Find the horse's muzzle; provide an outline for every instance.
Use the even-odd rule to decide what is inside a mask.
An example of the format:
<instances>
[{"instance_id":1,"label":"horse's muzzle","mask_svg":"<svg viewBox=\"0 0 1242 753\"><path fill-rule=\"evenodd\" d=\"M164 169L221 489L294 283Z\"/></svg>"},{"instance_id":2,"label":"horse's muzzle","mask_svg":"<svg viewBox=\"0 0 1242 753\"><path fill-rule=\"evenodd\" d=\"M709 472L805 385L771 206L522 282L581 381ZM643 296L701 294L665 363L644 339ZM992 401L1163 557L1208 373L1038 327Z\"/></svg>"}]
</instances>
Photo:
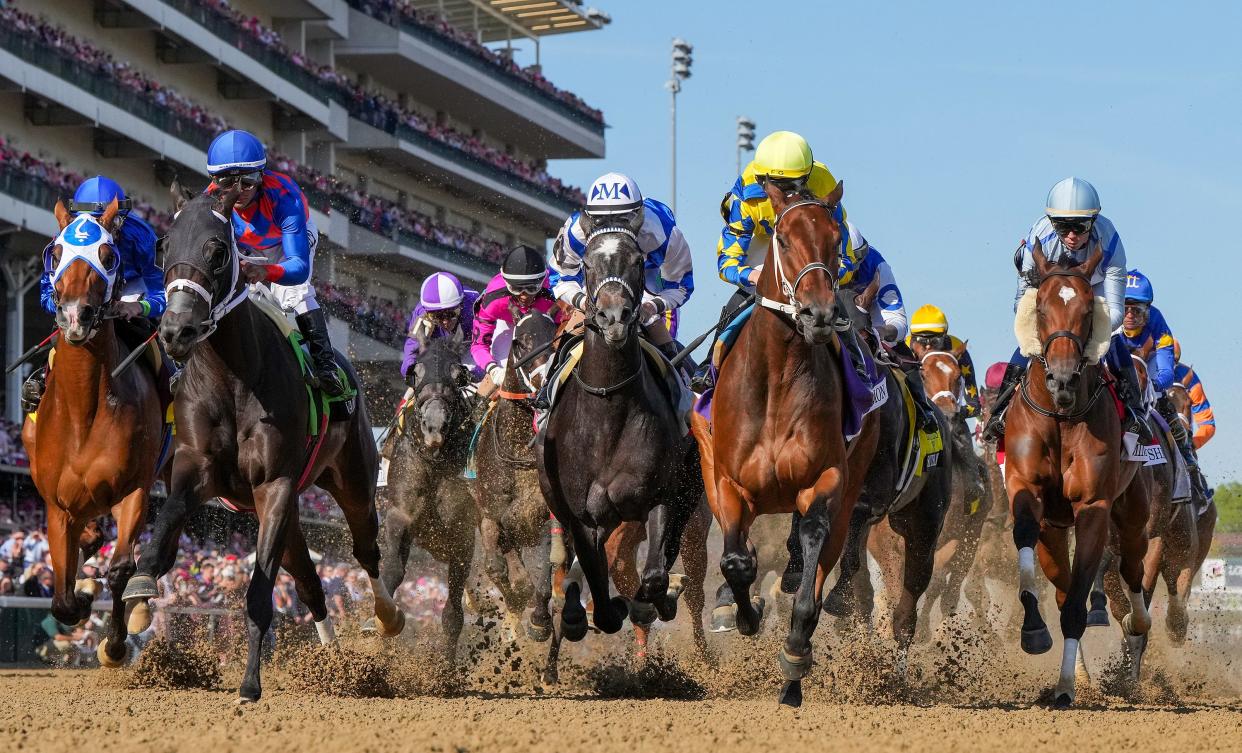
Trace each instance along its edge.
<instances>
[{"instance_id":1,"label":"horse's muzzle","mask_svg":"<svg viewBox=\"0 0 1242 753\"><path fill-rule=\"evenodd\" d=\"M1064 373L1050 369L1046 375L1045 382L1048 390L1058 410L1067 412L1074 404L1076 395L1081 379L1081 374L1075 370Z\"/></svg>"},{"instance_id":2,"label":"horse's muzzle","mask_svg":"<svg viewBox=\"0 0 1242 753\"><path fill-rule=\"evenodd\" d=\"M795 319L798 331L802 334L807 343L811 345L821 345L829 342L836 332L833 326L833 309L829 307L812 304L798 309Z\"/></svg>"},{"instance_id":3,"label":"horse's muzzle","mask_svg":"<svg viewBox=\"0 0 1242 753\"><path fill-rule=\"evenodd\" d=\"M189 316L166 313L161 321L159 329L159 338L168 355L178 361L183 361L192 347L198 340L201 333L201 325L195 322Z\"/></svg>"},{"instance_id":4,"label":"horse's muzzle","mask_svg":"<svg viewBox=\"0 0 1242 753\"><path fill-rule=\"evenodd\" d=\"M602 307L592 315L594 323L610 348L617 349L621 348L628 338L628 326L634 314L633 309L627 304L623 305Z\"/></svg>"}]
</instances>

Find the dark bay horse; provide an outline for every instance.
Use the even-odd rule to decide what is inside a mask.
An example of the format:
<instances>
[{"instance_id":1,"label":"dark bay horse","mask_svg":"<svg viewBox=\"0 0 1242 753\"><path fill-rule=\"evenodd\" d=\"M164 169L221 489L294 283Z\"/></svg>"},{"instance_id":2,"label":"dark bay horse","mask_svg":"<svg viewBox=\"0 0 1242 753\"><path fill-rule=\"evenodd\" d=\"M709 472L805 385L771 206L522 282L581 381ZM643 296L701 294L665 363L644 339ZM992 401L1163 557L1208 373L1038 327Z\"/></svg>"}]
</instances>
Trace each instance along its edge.
<instances>
[{"instance_id":1,"label":"dark bay horse","mask_svg":"<svg viewBox=\"0 0 1242 753\"><path fill-rule=\"evenodd\" d=\"M98 585L92 580L77 581L80 547L90 547L94 520L111 512L118 523L118 537L108 576L111 593L121 594L135 571L135 546L145 523L149 491L154 481L163 438L161 404L151 370L140 365L111 376L128 351L120 342L109 309L120 293L119 257L111 239L118 208L115 199L97 222L88 213L73 217L59 201L54 210L61 232L46 252L45 264L54 282L57 322L61 335L36 419L26 419L22 437L29 456L32 479L46 505L48 538L55 577L52 613L59 622L72 625L86 621ZM117 667L127 657L125 603L115 598L109 630L96 651L102 666Z\"/></svg>"},{"instance_id":2,"label":"dark bay horse","mask_svg":"<svg viewBox=\"0 0 1242 753\"><path fill-rule=\"evenodd\" d=\"M551 547L551 517L539 483L534 445L535 439L533 401L543 384L552 350L548 349L521 366L517 366L556 337L558 324L551 315L535 311L522 315L513 307L514 327L506 334L510 343L503 380L497 393L497 403L482 424L475 454L477 479L470 487L479 515L484 569L502 594L511 622L518 622L533 594L551 595L551 572L544 574ZM548 598L536 598L528 632L534 640L548 640L552 631L551 616L547 609ZM522 558L522 550L534 550L538 559L539 586Z\"/></svg>"},{"instance_id":3,"label":"dark bay horse","mask_svg":"<svg viewBox=\"0 0 1242 753\"><path fill-rule=\"evenodd\" d=\"M832 324L837 318L837 276L843 223L837 210L844 189L840 184L824 202L799 194L787 195L772 183L765 188L776 214L771 249L756 287L760 300L721 367L711 410L711 427L697 413L694 428L702 450L702 472L711 509L722 529L724 549L720 567L736 601L736 627L744 635L754 635L760 626L764 602L749 593L759 570L748 530L757 515L799 512L802 516L798 533L804 556L801 581L795 595L790 629L778 659L786 682L780 696L782 703L798 707L802 700L801 682L812 666L811 638L820 617L823 583L841 553L853 508L879 439L879 422L869 416L848 450L843 432L844 396L841 349Z\"/></svg>"},{"instance_id":4,"label":"dark bay horse","mask_svg":"<svg viewBox=\"0 0 1242 753\"><path fill-rule=\"evenodd\" d=\"M445 337L425 342L413 370L414 375L413 396L403 407L404 419L391 444L388 483L380 498L387 502L382 531L381 579L387 592L395 592L405 578L406 562L415 543L447 567L447 599L441 616L445 656L453 663L464 619L463 596L475 547L475 532L480 522L463 473L470 436L470 407L462 391L470 377L462 362L462 346Z\"/></svg>"},{"instance_id":5,"label":"dark bay horse","mask_svg":"<svg viewBox=\"0 0 1242 753\"><path fill-rule=\"evenodd\" d=\"M157 595L156 579L174 566L179 535L188 516L211 497L224 497L240 508L254 510L260 519L255 566L246 596L249 651L239 702L253 702L261 697L260 660L262 643L273 618L273 583L282 565L295 579L299 596L314 616L321 640L328 643L333 636L322 585L307 548L298 517L298 486L314 484L329 492L342 509L353 539L353 553L370 578L377 616L386 632L395 635L404 626L404 617L379 579L378 520L374 501L378 459L369 419L361 398L348 420L329 423L318 447L308 441L309 403L306 383L293 350L278 326L250 301L230 218L238 191L192 197L174 182L172 189L176 213L165 243L165 279L169 305L160 325L160 339L171 356L186 363L174 405L177 433L168 499L154 523L152 540L123 596L126 602L142 602Z\"/></svg>"},{"instance_id":6,"label":"dark bay horse","mask_svg":"<svg viewBox=\"0 0 1242 753\"><path fill-rule=\"evenodd\" d=\"M914 471L906 465L906 452L919 453L917 435L914 447L907 449L911 430L916 431L918 418L909 415L896 374L891 368L883 368L889 399L875 411L880 424L878 445L866 473L862 490L850 518L846 541L840 561L840 575L824 603L824 611L843 618L869 622L872 615L870 575L865 568L865 549L869 538L880 543L872 550L882 571L892 617L891 630L899 652L897 667L904 672L908 650L915 633L918 603L932 578L937 541L951 496L955 463L948 419L942 413L936 413L943 446L938 455L928 457L920 474L909 477ZM909 389L922 389L918 384L910 384ZM872 529L883 520L888 525Z\"/></svg>"},{"instance_id":7,"label":"dark bay horse","mask_svg":"<svg viewBox=\"0 0 1242 753\"><path fill-rule=\"evenodd\" d=\"M698 470L698 448L693 438L683 433L681 421L659 374L640 344L638 326L644 287L643 254L636 241L636 227L595 226L590 221L584 262L587 297L586 332L580 359L536 443L541 488L556 519L567 529L592 595L595 627L608 635L619 631L629 610L624 597L610 598L606 545L613 532L625 522L646 524L649 546L640 581L632 600L653 605L661 620L670 621L676 616L678 591L670 588L669 570L677 559L685 528L704 490ZM568 584L559 629L565 638L581 640L587 628L578 583Z\"/></svg>"},{"instance_id":8,"label":"dark bay horse","mask_svg":"<svg viewBox=\"0 0 1242 753\"><path fill-rule=\"evenodd\" d=\"M1094 297L1090 278L1104 255L1098 245L1083 264L1070 266L1048 261L1039 243L1033 250L1032 288L1020 302L1015 327L1023 352L1033 358L1009 411L1006 450L1006 484L1014 519L1014 542L1018 552L1021 603L1025 612L1020 644L1026 653L1037 654L1050 650L1053 641L1040 613L1036 589L1035 557L1056 589L1064 644L1059 680L1054 691L1054 705L1067 708L1075 698L1075 671L1079 644L1087 623L1087 600L1108 543L1111 524L1119 534L1119 571L1127 587L1130 610L1121 622L1125 635L1138 641L1152 625L1143 592L1143 561L1147 550L1148 480L1136 463L1123 463L1121 424L1114 401L1109 398L1101 359L1107 350L1109 334L1107 303ZM1074 528L1074 555L1070 561L1069 528Z\"/></svg>"},{"instance_id":9,"label":"dark bay horse","mask_svg":"<svg viewBox=\"0 0 1242 753\"><path fill-rule=\"evenodd\" d=\"M966 351L967 343L954 350L926 349L916 341L913 348L920 361L925 392L950 422L953 463L952 494L937 547L934 572L919 619L920 632L926 633L931 608L939 599L942 611L947 617L956 614L962 602L963 590L980 544L983 527L993 507L993 498L986 483L983 461L976 455L965 413L959 409L963 396L962 368L960 362ZM986 624L987 595L982 577L969 581L970 590L967 596L974 608L976 625Z\"/></svg>"}]
</instances>

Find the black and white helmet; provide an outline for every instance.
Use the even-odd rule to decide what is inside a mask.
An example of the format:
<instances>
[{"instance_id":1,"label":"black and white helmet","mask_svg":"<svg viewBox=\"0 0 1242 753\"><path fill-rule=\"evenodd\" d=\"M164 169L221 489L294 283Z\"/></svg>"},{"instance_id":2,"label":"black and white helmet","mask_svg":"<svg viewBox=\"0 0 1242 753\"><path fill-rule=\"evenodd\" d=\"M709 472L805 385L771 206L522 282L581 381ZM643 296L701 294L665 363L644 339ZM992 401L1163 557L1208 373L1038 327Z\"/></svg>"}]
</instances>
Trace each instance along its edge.
<instances>
[{"instance_id":1,"label":"black and white helmet","mask_svg":"<svg viewBox=\"0 0 1242 753\"><path fill-rule=\"evenodd\" d=\"M526 289L536 289L542 286L548 274L548 268L544 256L534 248L520 243L506 255L501 267L501 274L507 285L511 290Z\"/></svg>"}]
</instances>

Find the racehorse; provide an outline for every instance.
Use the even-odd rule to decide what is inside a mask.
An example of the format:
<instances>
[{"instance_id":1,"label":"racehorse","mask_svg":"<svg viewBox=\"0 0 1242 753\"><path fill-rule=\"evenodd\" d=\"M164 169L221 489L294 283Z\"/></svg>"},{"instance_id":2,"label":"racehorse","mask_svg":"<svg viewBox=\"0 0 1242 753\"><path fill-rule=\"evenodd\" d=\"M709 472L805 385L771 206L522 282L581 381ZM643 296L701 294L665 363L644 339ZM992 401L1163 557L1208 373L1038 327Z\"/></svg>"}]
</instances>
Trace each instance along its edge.
<instances>
[{"instance_id":1,"label":"racehorse","mask_svg":"<svg viewBox=\"0 0 1242 753\"><path fill-rule=\"evenodd\" d=\"M60 340L36 417L28 417L21 432L30 461L32 479L46 505L48 540L55 577L51 612L62 624L80 624L88 618L97 587L94 580L76 580L79 569L79 548L97 549L101 541L94 519L111 512L118 523L118 536L108 576L111 593L122 593L135 570L135 546L145 524L149 490L154 482L163 439L161 405L152 371L144 367L129 368L114 377L112 373L126 354L109 311L120 292L118 281L120 259L112 241L119 204L114 200L97 221L88 214L71 215L58 200L54 212L61 232L45 252L45 266L53 281ZM98 646L97 655L103 666L117 667L127 658L125 603L115 599L109 631Z\"/></svg>"},{"instance_id":2,"label":"racehorse","mask_svg":"<svg viewBox=\"0 0 1242 753\"><path fill-rule=\"evenodd\" d=\"M724 548L720 566L736 603L736 628L744 635L754 635L760 627L764 604L748 592L757 575L756 557L748 539L750 525L757 515L800 512L799 536L804 558L801 581L794 598L791 625L778 659L786 681L780 695L781 703L797 707L802 701L801 681L812 665L811 637L819 620L823 583L840 554L851 514L879 438L878 422L868 416L848 452L843 427L845 403L842 352L833 327L837 309L837 273L843 221L838 208L844 188L839 184L824 202L799 193L787 195L771 182L764 188L776 213L770 257L762 268L756 291L761 298L721 367L711 407L711 427L698 413L693 424L701 448L702 472L711 509L722 529Z\"/></svg>"},{"instance_id":3,"label":"racehorse","mask_svg":"<svg viewBox=\"0 0 1242 753\"><path fill-rule=\"evenodd\" d=\"M353 553L370 578L377 616L386 633L397 635L404 625L404 617L379 579L378 522L374 499L378 460L370 423L361 397L348 420L325 423L316 439L308 440L310 401L300 362L281 328L249 298L230 218L239 191L192 196L175 181L172 188L176 213L165 242L165 284L169 303L158 333L169 355L185 364L174 406L177 434L168 498L154 522L151 544L122 598L139 604L157 595L156 580L175 563L179 536L188 516L212 497L226 497L236 508L254 510L260 519L255 564L247 594L248 659L238 702L253 702L261 698L260 661L262 642L272 622L273 586L281 566L295 578L299 598L311 610L322 642L334 639L322 585L308 551L298 519L298 493L312 483L329 492L342 509L353 540ZM346 361L342 366L355 385L358 381Z\"/></svg>"},{"instance_id":4,"label":"racehorse","mask_svg":"<svg viewBox=\"0 0 1242 753\"><path fill-rule=\"evenodd\" d=\"M1130 610L1121 623L1128 642L1141 642L1151 625L1142 586L1149 490L1139 464L1122 462L1121 422L1114 400L1099 398L1108 391L1101 359L1107 350L1111 333L1106 302L1093 297L1090 279L1104 255L1098 244L1084 263L1074 266L1048 261L1039 243L1032 249L1035 265L1030 281L1032 289L1020 301L1014 327L1024 353L1033 359L1008 414L1006 439L1006 484L1014 519L1014 540L1018 553L1021 603L1025 611L1020 644L1026 653L1037 654L1050 650L1053 641L1040 613L1035 587L1035 547L1043 570L1056 589L1064 641L1059 679L1054 691L1054 705L1060 709L1071 705L1075 697L1075 670L1079 644L1087 623L1087 600L1109 538L1110 520L1119 534L1120 572L1127 586ZM1068 528L1074 527L1075 549L1071 567Z\"/></svg>"},{"instance_id":5,"label":"racehorse","mask_svg":"<svg viewBox=\"0 0 1242 753\"><path fill-rule=\"evenodd\" d=\"M480 522L463 473L470 436L467 425L471 412L462 390L470 378L462 362L462 346L445 337L424 342L412 371L414 375L413 396L402 408L404 415L387 455L391 458L387 486L380 494L389 501L382 526L381 580L387 592L395 592L405 578L405 567L414 543L447 566L447 598L441 616L444 639L443 650L450 664L455 661L457 645L464 621L463 596L475 547L475 532Z\"/></svg>"},{"instance_id":6,"label":"racehorse","mask_svg":"<svg viewBox=\"0 0 1242 753\"><path fill-rule=\"evenodd\" d=\"M1198 551L1192 572L1199 572L1212 544L1218 513L1213 497L1205 500L1195 500L1198 509L1196 526L1198 542ZM1166 392L1187 432L1193 433L1192 401L1184 384L1176 382ZM1178 582L1179 592L1184 591L1188 596L1191 583Z\"/></svg>"},{"instance_id":7,"label":"racehorse","mask_svg":"<svg viewBox=\"0 0 1242 753\"><path fill-rule=\"evenodd\" d=\"M908 649L915 632L918 602L932 578L937 541L952 494L956 458L953 447L945 443L937 456L921 459L918 420L908 412L897 376L891 368L883 368L889 399L877 411L880 427L879 443L866 474L860 497L852 511L838 579L824 602L824 611L837 617L869 620L872 612L870 584L856 581L869 580L864 551L869 538L875 543L872 551L882 571L892 616L891 629L899 651L897 666L904 671ZM941 439L950 437L950 423L940 411L936 412ZM883 520L889 525L871 530ZM924 464L916 469L910 463ZM922 388L912 383L910 389Z\"/></svg>"},{"instance_id":8,"label":"racehorse","mask_svg":"<svg viewBox=\"0 0 1242 753\"><path fill-rule=\"evenodd\" d=\"M670 621L676 617L678 590L670 587L669 571L678 556L686 526L702 494L702 479L697 472L698 446L684 430L666 385L637 333L644 288L644 256L636 241L637 226L599 226L588 219L584 260L587 315L581 355L536 441L540 486L554 516L571 534L573 553L577 556L591 591L595 626L607 635L619 631L629 610L624 597L610 598L606 542L623 522L646 523L649 544L643 572L632 600L654 606L661 620ZM559 633L571 640L581 640L587 628L578 582L566 586ZM556 659L550 652L549 667Z\"/></svg>"},{"instance_id":9,"label":"racehorse","mask_svg":"<svg viewBox=\"0 0 1242 753\"><path fill-rule=\"evenodd\" d=\"M1143 468L1151 477L1148 518L1146 522L1148 545L1143 568L1143 589L1146 602L1150 608L1157 580L1163 576L1168 593L1166 625L1171 642L1179 645L1184 641L1188 625L1187 603L1191 584L1200 564L1198 557L1200 549L1194 503L1190 500L1174 502L1174 488L1176 480L1175 454L1179 451L1170 434L1159 429L1153 420L1153 433L1157 438L1166 462ZM1111 597L1110 606L1115 618L1120 620L1124 614L1123 601L1125 597L1114 563L1116 557L1107 557L1102 580L1105 592ZM1145 390L1148 379L1147 357L1152 349L1146 348L1135 352L1132 356L1141 387ZM1142 650L1131 656L1130 669L1132 680L1138 680Z\"/></svg>"},{"instance_id":10,"label":"racehorse","mask_svg":"<svg viewBox=\"0 0 1242 753\"><path fill-rule=\"evenodd\" d=\"M550 594L551 582L537 588L521 555L523 549L535 549L540 563L548 563L552 540L550 515L540 487L536 468L533 402L543 385L551 355L550 348L535 357L531 355L554 340L558 325L550 315L536 310L521 316L511 305L513 328L495 339L509 342L503 379L497 394L497 402L480 426L475 457L477 479L469 488L478 512L485 572L501 593L511 619L518 620L535 591ZM551 636L552 625L545 601L537 598L528 631L533 640L545 641ZM494 341L493 353L499 349Z\"/></svg>"},{"instance_id":11,"label":"racehorse","mask_svg":"<svg viewBox=\"0 0 1242 753\"><path fill-rule=\"evenodd\" d=\"M939 599L942 611L947 617L956 614L961 605L964 585L970 585L967 598L974 608L976 625L986 624L987 595L982 577L966 580L976 558L984 525L992 509L993 498L985 483L985 471L981 460L976 454L965 414L959 408L964 395L960 360L966 352L966 343L951 351L926 349L916 341L913 348L921 363L921 374L926 394L946 417L951 427L950 442L952 446L952 496L947 510L935 557L934 573L926 593L926 600L919 616L919 632L925 634L932 607Z\"/></svg>"}]
</instances>

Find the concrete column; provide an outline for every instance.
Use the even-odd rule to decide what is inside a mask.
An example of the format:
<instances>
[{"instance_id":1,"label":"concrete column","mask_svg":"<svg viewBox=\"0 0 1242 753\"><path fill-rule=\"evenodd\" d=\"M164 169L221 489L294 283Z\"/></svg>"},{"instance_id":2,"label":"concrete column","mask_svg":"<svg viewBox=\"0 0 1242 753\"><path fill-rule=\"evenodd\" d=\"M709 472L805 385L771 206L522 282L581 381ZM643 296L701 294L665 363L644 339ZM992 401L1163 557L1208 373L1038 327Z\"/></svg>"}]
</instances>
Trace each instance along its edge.
<instances>
[{"instance_id":1,"label":"concrete column","mask_svg":"<svg viewBox=\"0 0 1242 753\"><path fill-rule=\"evenodd\" d=\"M36 256L17 256L0 247L0 254L3 258L0 267L5 281L6 331L3 363L5 367L17 359L26 349L23 340L25 295L39 281L41 259ZM28 364L6 375L4 416L9 420L20 424L22 418L20 406L20 388L29 370Z\"/></svg>"}]
</instances>

